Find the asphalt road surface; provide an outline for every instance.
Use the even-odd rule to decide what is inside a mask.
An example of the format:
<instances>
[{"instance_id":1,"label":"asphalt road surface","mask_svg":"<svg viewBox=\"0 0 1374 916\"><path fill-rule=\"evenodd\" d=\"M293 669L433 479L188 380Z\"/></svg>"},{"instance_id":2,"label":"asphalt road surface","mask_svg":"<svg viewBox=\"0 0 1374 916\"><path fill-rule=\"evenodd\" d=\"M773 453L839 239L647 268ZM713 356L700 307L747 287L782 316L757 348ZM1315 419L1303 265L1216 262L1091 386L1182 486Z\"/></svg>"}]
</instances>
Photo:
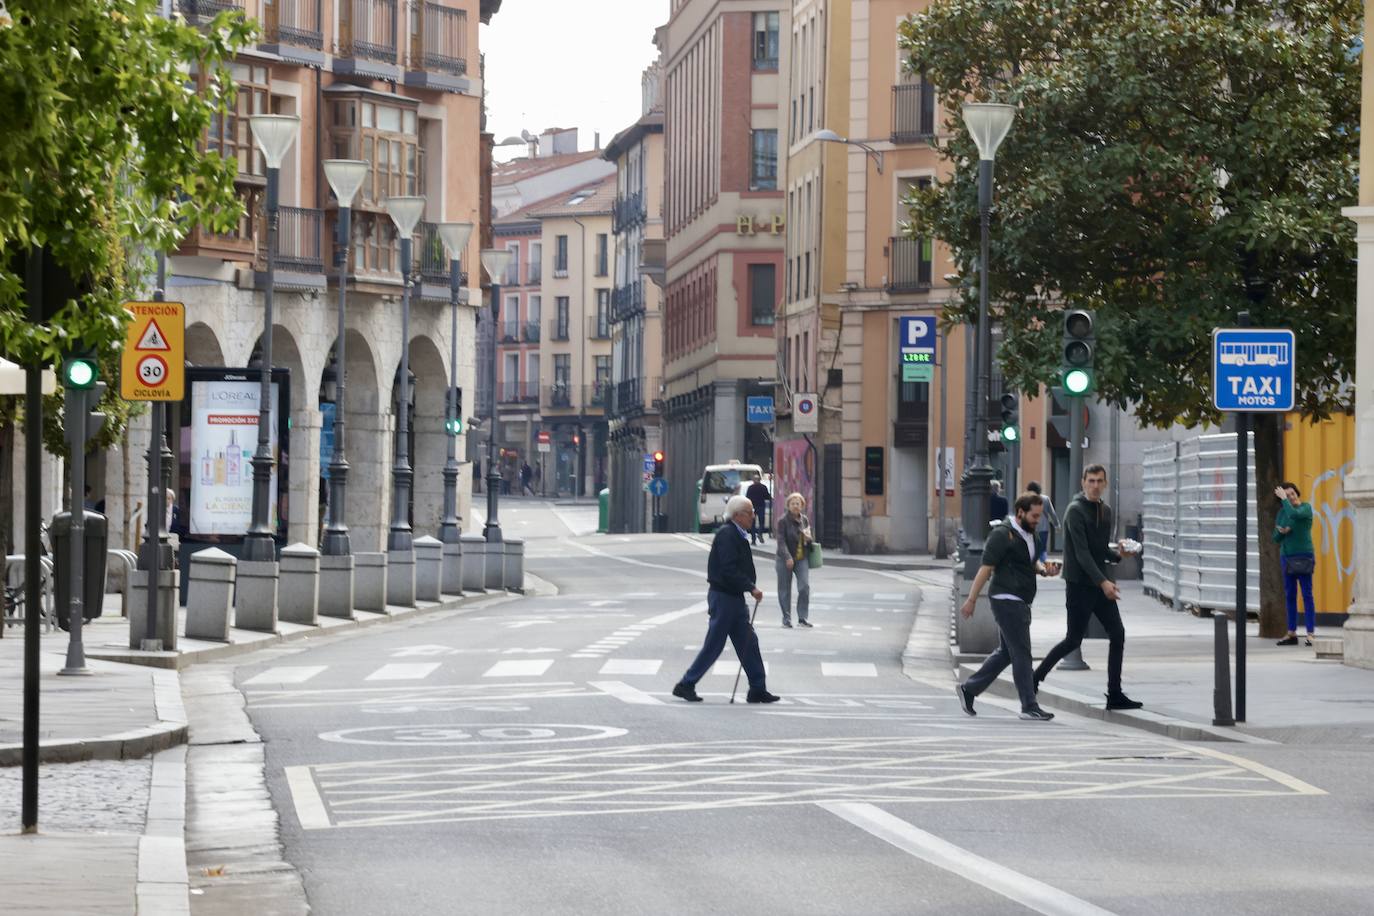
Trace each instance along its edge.
<instances>
[{"instance_id":1,"label":"asphalt road surface","mask_svg":"<svg viewBox=\"0 0 1374 916\"><path fill-rule=\"evenodd\" d=\"M781 629L771 564L758 561L765 600L756 623L776 705L728 703L738 665L730 648L698 686L706 702L688 705L669 694L705 635L704 545L676 535L590 536L595 517L587 508L511 501L501 507L504 527L529 539L529 570L559 587L558 596L494 599L460 611L260 654L235 672L252 721L265 742L268 780L281 820L287 859L301 871L313 911L322 914L829 914L1358 913L1374 909L1368 851L1374 835L1368 749L1184 743L1062 715L1049 724L1020 721L1006 701L983 698L972 720L958 709L947 664L901 661L924 593L924 618L948 614L938 578L827 567L813 574L812 629Z\"/></svg>"}]
</instances>

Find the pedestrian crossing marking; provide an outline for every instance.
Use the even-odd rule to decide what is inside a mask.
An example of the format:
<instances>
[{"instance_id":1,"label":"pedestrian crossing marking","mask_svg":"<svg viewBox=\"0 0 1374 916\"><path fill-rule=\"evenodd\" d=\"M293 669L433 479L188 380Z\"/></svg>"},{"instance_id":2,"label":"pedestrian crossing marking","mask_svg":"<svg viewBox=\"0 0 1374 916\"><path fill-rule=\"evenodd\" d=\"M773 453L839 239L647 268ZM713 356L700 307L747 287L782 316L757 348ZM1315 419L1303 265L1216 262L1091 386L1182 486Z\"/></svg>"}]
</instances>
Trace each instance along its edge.
<instances>
[{"instance_id":1,"label":"pedestrian crossing marking","mask_svg":"<svg viewBox=\"0 0 1374 916\"><path fill-rule=\"evenodd\" d=\"M484 673L482 677L517 677L542 676L554 663L554 659L531 659L529 660L503 660L496 663Z\"/></svg>"},{"instance_id":2,"label":"pedestrian crossing marking","mask_svg":"<svg viewBox=\"0 0 1374 916\"><path fill-rule=\"evenodd\" d=\"M263 684L298 684L307 681L326 670L327 666L283 666L269 668L243 682L244 686Z\"/></svg>"},{"instance_id":3,"label":"pedestrian crossing marking","mask_svg":"<svg viewBox=\"0 0 1374 916\"><path fill-rule=\"evenodd\" d=\"M877 677L876 666L872 663L853 663L821 662L821 671L823 676L844 677Z\"/></svg>"},{"instance_id":4,"label":"pedestrian crossing marking","mask_svg":"<svg viewBox=\"0 0 1374 916\"><path fill-rule=\"evenodd\" d=\"M618 681L591 681L588 686L600 690L626 703L634 705L666 705L662 701L651 695L628 684Z\"/></svg>"},{"instance_id":5,"label":"pedestrian crossing marking","mask_svg":"<svg viewBox=\"0 0 1374 916\"><path fill-rule=\"evenodd\" d=\"M657 675L662 665L662 659L608 659L598 673L604 675Z\"/></svg>"},{"instance_id":6,"label":"pedestrian crossing marking","mask_svg":"<svg viewBox=\"0 0 1374 916\"><path fill-rule=\"evenodd\" d=\"M740 670L740 664L738 659L733 659L727 662L723 659L712 666L708 674L710 675L734 677ZM766 659L763 663L766 675L771 672L771 665Z\"/></svg>"},{"instance_id":7,"label":"pedestrian crossing marking","mask_svg":"<svg viewBox=\"0 0 1374 916\"><path fill-rule=\"evenodd\" d=\"M389 663L379 668L366 677L366 681L419 680L425 678L440 667L440 663Z\"/></svg>"}]
</instances>

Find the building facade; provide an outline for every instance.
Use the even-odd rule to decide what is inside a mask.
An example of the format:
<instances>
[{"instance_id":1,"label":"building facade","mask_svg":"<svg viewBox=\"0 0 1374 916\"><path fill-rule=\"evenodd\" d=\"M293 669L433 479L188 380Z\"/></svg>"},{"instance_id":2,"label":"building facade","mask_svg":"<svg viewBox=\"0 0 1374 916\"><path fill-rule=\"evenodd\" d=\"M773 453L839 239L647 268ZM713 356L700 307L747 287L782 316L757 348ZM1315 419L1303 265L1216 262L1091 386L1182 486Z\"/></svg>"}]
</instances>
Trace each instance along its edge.
<instances>
[{"instance_id":1,"label":"building facade","mask_svg":"<svg viewBox=\"0 0 1374 916\"><path fill-rule=\"evenodd\" d=\"M790 27L790 4L773 0L674 0L665 33L664 362L664 446L666 461L668 527L686 531L695 525L696 483L706 465L736 459L771 466L772 450L767 427L745 422L748 397L772 395L776 373L773 325L780 298L786 226L778 143L785 102L789 44L780 40Z\"/></svg>"},{"instance_id":2,"label":"building facade","mask_svg":"<svg viewBox=\"0 0 1374 916\"><path fill-rule=\"evenodd\" d=\"M478 27L500 7L499 0L445 0L403 5L390 0L245 0L213 4L178 2L173 11L203 25L224 5L237 6L262 23L261 40L232 63L238 94L234 109L213 121L205 145L238 162L237 186L247 212L236 230L224 236L195 229L170 259L167 298L186 303L186 358L192 366L249 370L260 360L267 237L264 214L265 167L249 130L249 116L260 112L299 115L300 131L281 168L272 363L289 371L289 433L280 445L278 471L290 478L286 498L279 503L281 539L317 545L325 514L323 477L331 456L334 381L346 372L349 485L347 516L354 551L380 551L389 522L401 351L408 344L413 385L410 436L414 482L409 513L416 535L436 531L442 506L442 474L448 443L443 423L450 368L449 262L434 228L441 221L479 222L482 84L479 74ZM102 482L112 532L128 539L144 510L146 425L134 428L122 454L107 453L90 478ZM327 158L364 159L372 165L354 206L344 279L348 290L345 367L335 365L340 246L335 238L338 210L320 163ZM413 241L411 340L400 339L402 274L397 236L384 208L388 196L420 194L428 201ZM175 458L174 489L184 507L202 456L190 454L190 403L173 422L169 442ZM473 307L481 298L476 283L464 279L458 345L458 388L473 389ZM463 259L464 277L475 278L479 237L475 234ZM460 487L461 509L465 514L470 494Z\"/></svg>"}]
</instances>

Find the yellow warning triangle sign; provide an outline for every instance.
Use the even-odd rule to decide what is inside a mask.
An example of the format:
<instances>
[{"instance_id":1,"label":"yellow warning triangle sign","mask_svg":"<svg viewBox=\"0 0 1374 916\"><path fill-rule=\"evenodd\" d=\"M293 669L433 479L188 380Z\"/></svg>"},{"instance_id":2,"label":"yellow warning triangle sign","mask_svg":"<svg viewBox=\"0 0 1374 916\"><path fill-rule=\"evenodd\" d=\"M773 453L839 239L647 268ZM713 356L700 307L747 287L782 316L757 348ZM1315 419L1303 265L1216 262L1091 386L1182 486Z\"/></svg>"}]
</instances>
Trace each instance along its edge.
<instances>
[{"instance_id":1,"label":"yellow warning triangle sign","mask_svg":"<svg viewBox=\"0 0 1374 916\"><path fill-rule=\"evenodd\" d=\"M135 348L140 351L167 351L171 348L155 318L150 318L148 325L141 336Z\"/></svg>"}]
</instances>

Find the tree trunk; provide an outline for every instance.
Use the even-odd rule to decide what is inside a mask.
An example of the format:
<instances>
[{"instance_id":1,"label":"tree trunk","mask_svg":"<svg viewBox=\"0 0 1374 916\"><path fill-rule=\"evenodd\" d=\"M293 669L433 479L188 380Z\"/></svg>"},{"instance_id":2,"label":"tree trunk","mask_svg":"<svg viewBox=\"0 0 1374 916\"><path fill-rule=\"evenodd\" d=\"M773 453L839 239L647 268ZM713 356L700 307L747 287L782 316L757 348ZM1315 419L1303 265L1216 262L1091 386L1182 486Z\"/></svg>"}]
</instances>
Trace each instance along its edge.
<instances>
[{"instance_id":1,"label":"tree trunk","mask_svg":"<svg viewBox=\"0 0 1374 916\"><path fill-rule=\"evenodd\" d=\"M6 555L12 553L12 533L14 515L13 486L14 458L14 421L8 421L0 425L0 518L3 522L0 528L0 545Z\"/></svg>"},{"instance_id":2,"label":"tree trunk","mask_svg":"<svg viewBox=\"0 0 1374 916\"><path fill-rule=\"evenodd\" d=\"M1279 638L1287 633L1284 587L1279 554L1279 545L1272 540L1279 504L1272 491L1283 481L1283 429L1285 418L1282 414L1252 414L1255 455L1255 483L1260 561L1260 580L1259 636L1263 638Z\"/></svg>"}]
</instances>

